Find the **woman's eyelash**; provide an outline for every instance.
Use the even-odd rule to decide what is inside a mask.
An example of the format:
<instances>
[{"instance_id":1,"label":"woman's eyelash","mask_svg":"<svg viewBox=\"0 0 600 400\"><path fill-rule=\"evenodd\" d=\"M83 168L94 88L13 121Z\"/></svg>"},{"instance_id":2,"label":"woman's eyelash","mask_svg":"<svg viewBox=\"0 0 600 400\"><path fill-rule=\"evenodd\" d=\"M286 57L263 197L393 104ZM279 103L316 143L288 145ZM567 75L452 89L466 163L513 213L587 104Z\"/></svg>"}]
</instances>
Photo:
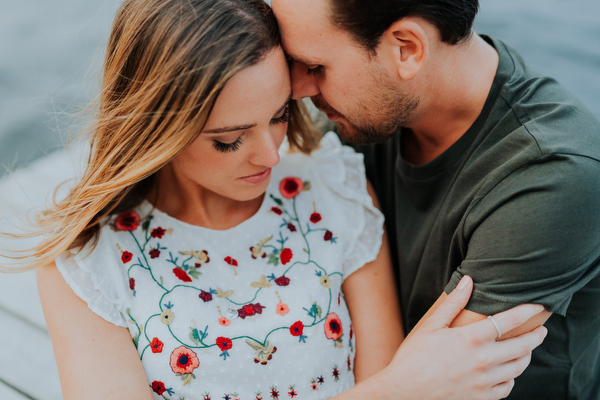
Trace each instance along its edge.
<instances>
[{"instance_id":1,"label":"woman's eyelash","mask_svg":"<svg viewBox=\"0 0 600 400\"><path fill-rule=\"evenodd\" d=\"M320 65L314 68L308 68L307 71L307 75L315 75L320 73L323 71L323 67L324 66Z\"/></svg>"},{"instance_id":2,"label":"woman's eyelash","mask_svg":"<svg viewBox=\"0 0 600 400\"><path fill-rule=\"evenodd\" d=\"M236 151L238 150L242 142L242 136L240 136L237 140L231 143L224 143L214 140L213 142L213 146L217 151L225 153Z\"/></svg>"},{"instance_id":3,"label":"woman's eyelash","mask_svg":"<svg viewBox=\"0 0 600 400\"><path fill-rule=\"evenodd\" d=\"M289 107L289 103L285 108L282 116L277 118L274 118L271 122L272 124L287 123L289 120L289 114L290 112Z\"/></svg>"}]
</instances>

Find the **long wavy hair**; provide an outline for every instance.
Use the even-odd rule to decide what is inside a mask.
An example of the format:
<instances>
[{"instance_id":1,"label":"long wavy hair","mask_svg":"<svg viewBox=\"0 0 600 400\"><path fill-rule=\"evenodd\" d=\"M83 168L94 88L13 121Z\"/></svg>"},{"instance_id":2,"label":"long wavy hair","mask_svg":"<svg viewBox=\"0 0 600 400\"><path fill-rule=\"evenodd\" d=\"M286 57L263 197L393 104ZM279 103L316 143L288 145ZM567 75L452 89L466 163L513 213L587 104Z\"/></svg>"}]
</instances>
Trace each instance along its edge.
<instances>
[{"instance_id":1,"label":"long wavy hair","mask_svg":"<svg viewBox=\"0 0 600 400\"><path fill-rule=\"evenodd\" d=\"M26 255L10 258L27 260L27 267L18 270L30 269L51 263L64 251L81 248L88 243L96 244L101 223L107 216L133 208L149 195L155 183L155 174L194 141L203 128L219 94L227 82L239 71L260 62L268 52L280 47L280 37L276 21L269 6L262 0L125 0L116 14L107 48L100 94L96 106L96 116L90 130L90 154L84 175L64 200L39 215L39 223L43 241ZM291 147L307 153L317 146L319 136L301 102L291 102L288 136ZM6 271L14 268L2 267Z\"/></svg>"}]
</instances>

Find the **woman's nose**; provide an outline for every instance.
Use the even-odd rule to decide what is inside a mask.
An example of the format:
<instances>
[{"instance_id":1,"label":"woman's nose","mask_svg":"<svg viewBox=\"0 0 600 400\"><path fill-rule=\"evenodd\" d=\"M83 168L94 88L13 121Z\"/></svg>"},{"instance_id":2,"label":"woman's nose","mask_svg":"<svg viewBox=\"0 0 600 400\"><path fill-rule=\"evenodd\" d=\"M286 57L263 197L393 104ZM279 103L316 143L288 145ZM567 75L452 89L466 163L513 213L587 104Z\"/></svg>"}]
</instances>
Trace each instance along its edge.
<instances>
[{"instance_id":1,"label":"woman's nose","mask_svg":"<svg viewBox=\"0 0 600 400\"><path fill-rule=\"evenodd\" d=\"M308 69L306 65L293 61L291 69L291 79L293 95L293 99L300 99L306 97L312 97L321 94L314 75L310 75L307 73Z\"/></svg>"},{"instance_id":2,"label":"woman's nose","mask_svg":"<svg viewBox=\"0 0 600 400\"><path fill-rule=\"evenodd\" d=\"M252 154L249 161L255 165L268 167L270 168L276 166L279 162L280 158L278 150L279 150L279 145L269 131L267 131L260 135L260 139L256 141Z\"/></svg>"}]
</instances>

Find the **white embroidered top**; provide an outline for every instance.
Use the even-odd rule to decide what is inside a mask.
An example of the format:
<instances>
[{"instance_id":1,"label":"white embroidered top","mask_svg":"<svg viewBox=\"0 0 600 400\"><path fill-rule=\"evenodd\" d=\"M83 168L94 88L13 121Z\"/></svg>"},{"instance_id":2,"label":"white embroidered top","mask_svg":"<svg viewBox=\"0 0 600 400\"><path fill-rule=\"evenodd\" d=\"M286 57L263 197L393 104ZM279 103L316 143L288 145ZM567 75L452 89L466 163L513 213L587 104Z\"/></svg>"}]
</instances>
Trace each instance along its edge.
<instances>
[{"instance_id":1,"label":"white embroidered top","mask_svg":"<svg viewBox=\"0 0 600 400\"><path fill-rule=\"evenodd\" d=\"M314 399L326 399L353 386L354 340L350 318L341 288L344 279L366 263L375 259L382 240L383 217L374 207L367 192L362 156L342 145L335 134L329 133L324 137L320 148L310 156L282 151L281 163L272 171L272 178L261 208L248 220L228 230L216 231L178 221L144 202L135 209L115 216L102 228L96 249L78 254L66 253L57 260L59 270L78 296L96 313L111 323L128 328L142 360L155 399Z\"/></svg>"}]
</instances>

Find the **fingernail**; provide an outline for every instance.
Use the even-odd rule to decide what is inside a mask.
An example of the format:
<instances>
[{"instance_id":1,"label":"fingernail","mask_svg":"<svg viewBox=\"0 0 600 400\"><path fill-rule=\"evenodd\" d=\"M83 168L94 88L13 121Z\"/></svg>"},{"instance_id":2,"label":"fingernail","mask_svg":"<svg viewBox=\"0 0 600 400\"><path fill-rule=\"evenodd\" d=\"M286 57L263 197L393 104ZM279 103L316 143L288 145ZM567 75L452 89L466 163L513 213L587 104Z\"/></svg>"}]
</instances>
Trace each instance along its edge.
<instances>
[{"instance_id":1,"label":"fingernail","mask_svg":"<svg viewBox=\"0 0 600 400\"><path fill-rule=\"evenodd\" d=\"M457 287L458 290L463 290L467 287L468 283L468 279L467 276L463 276L463 277L459 282L459 283Z\"/></svg>"},{"instance_id":2,"label":"fingernail","mask_svg":"<svg viewBox=\"0 0 600 400\"><path fill-rule=\"evenodd\" d=\"M545 326L542 326L543 330L543 338L545 338L547 336L548 330Z\"/></svg>"}]
</instances>

